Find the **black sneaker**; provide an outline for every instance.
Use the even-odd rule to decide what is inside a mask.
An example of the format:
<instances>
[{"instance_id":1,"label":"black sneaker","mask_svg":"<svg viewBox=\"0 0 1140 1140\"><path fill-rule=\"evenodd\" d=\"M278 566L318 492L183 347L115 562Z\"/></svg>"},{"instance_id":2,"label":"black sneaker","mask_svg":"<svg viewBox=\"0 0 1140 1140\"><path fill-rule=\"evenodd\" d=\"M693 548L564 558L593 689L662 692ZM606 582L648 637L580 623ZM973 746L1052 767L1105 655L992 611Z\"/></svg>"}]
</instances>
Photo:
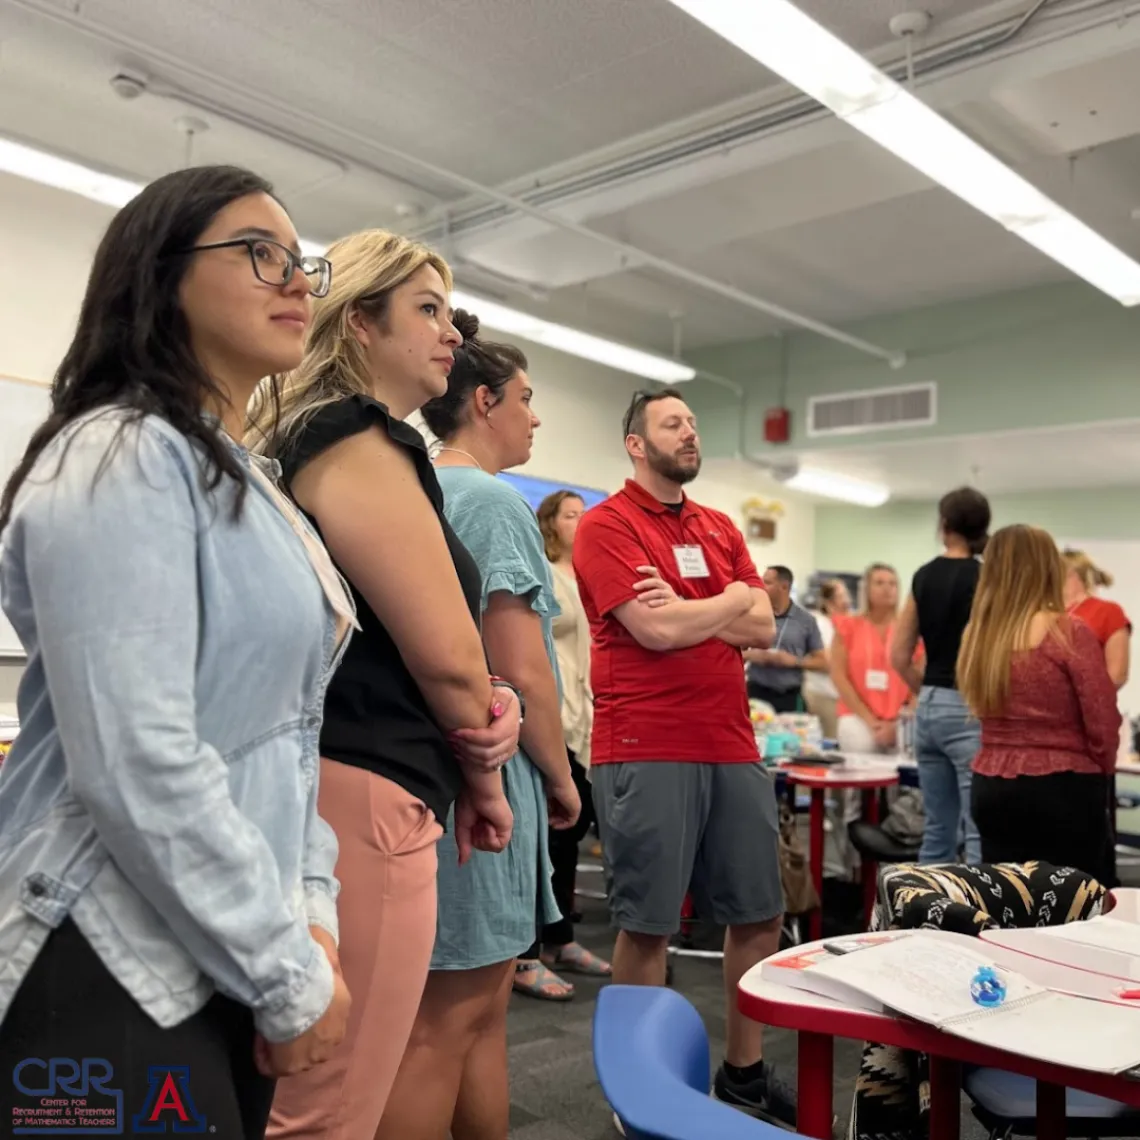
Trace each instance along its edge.
<instances>
[{"instance_id":1,"label":"black sneaker","mask_svg":"<svg viewBox=\"0 0 1140 1140\"><path fill-rule=\"evenodd\" d=\"M715 1098L756 1118L794 1131L796 1126L796 1092L771 1065L764 1063L754 1067L761 1074L745 1080L732 1079L722 1063L714 1078L713 1093Z\"/></svg>"}]
</instances>

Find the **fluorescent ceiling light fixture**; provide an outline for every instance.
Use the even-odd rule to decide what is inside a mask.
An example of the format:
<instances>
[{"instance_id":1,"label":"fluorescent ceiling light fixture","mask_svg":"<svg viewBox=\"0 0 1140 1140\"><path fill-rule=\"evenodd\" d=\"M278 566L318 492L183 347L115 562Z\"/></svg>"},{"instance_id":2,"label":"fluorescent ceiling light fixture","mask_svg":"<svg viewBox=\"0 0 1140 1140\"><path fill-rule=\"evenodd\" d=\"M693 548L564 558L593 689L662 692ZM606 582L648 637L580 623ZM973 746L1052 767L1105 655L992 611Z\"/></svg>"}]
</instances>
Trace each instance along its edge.
<instances>
[{"instance_id":1,"label":"fluorescent ceiling light fixture","mask_svg":"<svg viewBox=\"0 0 1140 1140\"><path fill-rule=\"evenodd\" d=\"M1140 305L1140 264L1065 210L972 139L787 0L672 0L673 4L833 111L837 116L957 196L1124 306Z\"/></svg>"},{"instance_id":2,"label":"fluorescent ceiling light fixture","mask_svg":"<svg viewBox=\"0 0 1140 1140\"><path fill-rule=\"evenodd\" d=\"M542 319L460 291L454 291L452 304L473 311L487 326L606 366L664 383L676 383L692 380L696 374L695 369L680 362ZM118 208L124 206L142 190L143 184L115 177L8 139L0 138L0 170L38 183L55 187ZM323 255L328 244L302 238L299 244L304 255Z\"/></svg>"},{"instance_id":3,"label":"fluorescent ceiling light fixture","mask_svg":"<svg viewBox=\"0 0 1140 1140\"><path fill-rule=\"evenodd\" d=\"M473 312L482 323L496 330L556 349L612 368L664 383L677 383L692 380L696 374L695 369L679 361L660 356L543 319L467 293L461 290L454 290L451 297L453 306Z\"/></svg>"},{"instance_id":4,"label":"fluorescent ceiling light fixture","mask_svg":"<svg viewBox=\"0 0 1140 1140\"><path fill-rule=\"evenodd\" d=\"M1058 216L1041 219L1016 230L1018 236L1126 306L1140 305L1140 272L1134 260L1074 216L1061 212Z\"/></svg>"},{"instance_id":5,"label":"fluorescent ceiling light fixture","mask_svg":"<svg viewBox=\"0 0 1140 1140\"><path fill-rule=\"evenodd\" d=\"M123 206L137 195L143 188L142 184L115 177L8 139L0 138L0 170L32 181L76 194L118 208Z\"/></svg>"},{"instance_id":6,"label":"fluorescent ceiling light fixture","mask_svg":"<svg viewBox=\"0 0 1140 1140\"><path fill-rule=\"evenodd\" d=\"M890 492L887 487L831 472L815 469L802 469L787 479L785 484L789 489L836 499L868 507L882 506L889 498Z\"/></svg>"}]
</instances>

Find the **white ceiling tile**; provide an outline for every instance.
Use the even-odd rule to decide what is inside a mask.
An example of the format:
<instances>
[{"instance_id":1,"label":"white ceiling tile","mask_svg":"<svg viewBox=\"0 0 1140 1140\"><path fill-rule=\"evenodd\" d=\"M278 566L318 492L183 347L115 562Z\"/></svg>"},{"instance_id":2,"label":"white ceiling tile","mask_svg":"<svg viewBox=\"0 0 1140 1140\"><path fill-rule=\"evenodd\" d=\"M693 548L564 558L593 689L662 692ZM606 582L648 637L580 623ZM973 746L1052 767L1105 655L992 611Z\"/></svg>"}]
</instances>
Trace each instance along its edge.
<instances>
[{"instance_id":1,"label":"white ceiling tile","mask_svg":"<svg viewBox=\"0 0 1140 1140\"><path fill-rule=\"evenodd\" d=\"M258 120L301 145L341 154L348 171L332 175L325 161L216 118L195 144L195 159L249 162L275 179L303 232L326 238L367 225L418 228L397 206L453 206L467 191L393 157L392 148L489 185L533 183L544 171L574 163L584 180L597 171L595 151L634 160L644 131L677 142L680 122L698 114L727 125L743 106L758 106L768 74L666 0L198 0L191 5L170 0L59 0L57 21L0 0L0 130L119 173L147 179L180 165L186 153L174 120L185 109L152 95L127 103L112 94L107 79L127 63L150 72L156 88L177 88ZM585 218L585 223L809 316L837 322L1066 276L1056 266L938 190L925 191L915 173L867 145L833 138L796 156L771 149L745 174L718 175L682 193L646 192L635 207ZM582 237L516 242L527 256L508 269L534 281L590 281L552 290L547 312L666 352L672 343L671 312L684 312L684 343L691 346L762 335L774 328L770 317L649 270L615 272L618 263ZM1017 153L1027 174L1124 249L1140 255L1140 138L1133 136L1080 155L1073 169L1061 157L1033 165L1031 144ZM805 9L861 49L887 42L887 22L913 0L802 0ZM975 0L922 0L941 30L1025 10L1025 0L988 6ZM980 116L1001 134L989 91L972 95ZM67 27L76 10L98 35ZM485 262L502 271L489 231Z\"/></svg>"},{"instance_id":2,"label":"white ceiling tile","mask_svg":"<svg viewBox=\"0 0 1140 1140\"><path fill-rule=\"evenodd\" d=\"M889 28L891 18L901 13L921 9L934 19L933 31L942 25L963 19L988 8L1008 16L1022 15L1028 6L1024 0L1011 0L1005 3L980 3L976 0L922 0L921 4L910 0L858 0L857 4L849 0L798 0L798 6L838 36L853 46L865 51L890 42L893 38Z\"/></svg>"}]
</instances>

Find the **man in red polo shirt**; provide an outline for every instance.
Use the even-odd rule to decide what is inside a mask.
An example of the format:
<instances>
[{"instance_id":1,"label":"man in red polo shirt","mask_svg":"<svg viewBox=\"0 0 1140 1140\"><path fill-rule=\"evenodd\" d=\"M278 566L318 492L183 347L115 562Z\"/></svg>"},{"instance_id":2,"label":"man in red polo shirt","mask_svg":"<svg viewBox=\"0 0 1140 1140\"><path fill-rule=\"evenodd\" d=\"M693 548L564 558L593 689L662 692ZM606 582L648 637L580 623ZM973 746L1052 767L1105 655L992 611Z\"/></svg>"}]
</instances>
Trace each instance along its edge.
<instances>
[{"instance_id":1,"label":"man in red polo shirt","mask_svg":"<svg viewBox=\"0 0 1140 1140\"><path fill-rule=\"evenodd\" d=\"M661 985L665 983L668 939L678 930L683 897L691 889L700 914L726 927L724 970L728 1000L726 1060L716 1074L715 1095L758 1116L795 1125L794 1094L762 1060L759 1026L739 1014L734 993L743 973L777 949L784 912L777 851L778 817L772 780L761 766L749 716L741 649L770 645L775 628L769 599L740 532L728 516L688 500L681 489L699 474L701 459L695 417L676 390L636 394L625 417L625 445L635 470L623 489L582 516L574 545L573 562L592 635L592 685L595 701L591 777L610 885L610 911L619 930L613 958L613 979L616 983Z\"/></svg>"}]
</instances>

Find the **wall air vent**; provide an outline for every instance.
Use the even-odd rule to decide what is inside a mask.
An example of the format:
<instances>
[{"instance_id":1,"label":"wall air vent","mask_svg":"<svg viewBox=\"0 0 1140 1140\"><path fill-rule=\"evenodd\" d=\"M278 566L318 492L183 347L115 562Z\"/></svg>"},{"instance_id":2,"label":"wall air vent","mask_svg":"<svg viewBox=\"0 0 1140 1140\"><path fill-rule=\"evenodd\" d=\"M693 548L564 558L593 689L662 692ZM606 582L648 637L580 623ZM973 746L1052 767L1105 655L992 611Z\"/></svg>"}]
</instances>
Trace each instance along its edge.
<instances>
[{"instance_id":1,"label":"wall air vent","mask_svg":"<svg viewBox=\"0 0 1140 1140\"><path fill-rule=\"evenodd\" d=\"M808 401L806 434L810 437L863 434L884 430L934 425L936 421L937 405L937 384L928 383L812 397Z\"/></svg>"}]
</instances>

